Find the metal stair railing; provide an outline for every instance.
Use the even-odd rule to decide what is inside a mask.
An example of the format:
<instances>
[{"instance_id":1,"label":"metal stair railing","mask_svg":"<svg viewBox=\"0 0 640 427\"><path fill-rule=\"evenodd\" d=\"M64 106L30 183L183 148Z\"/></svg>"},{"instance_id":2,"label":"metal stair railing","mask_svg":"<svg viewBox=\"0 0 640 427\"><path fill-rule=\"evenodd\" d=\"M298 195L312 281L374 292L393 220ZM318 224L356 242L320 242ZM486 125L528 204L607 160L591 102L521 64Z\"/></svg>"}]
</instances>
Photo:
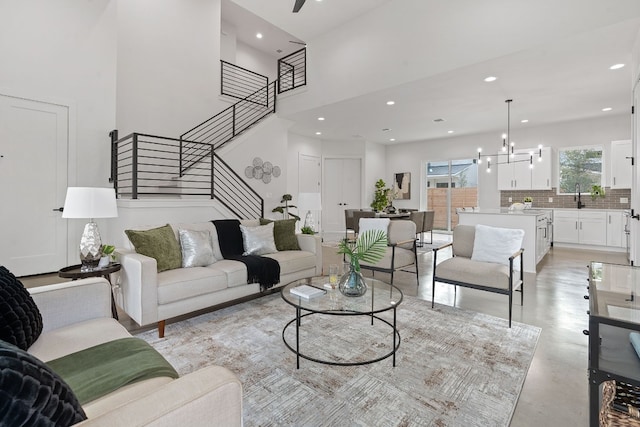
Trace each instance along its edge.
<instances>
[{"instance_id":1,"label":"metal stair railing","mask_svg":"<svg viewBox=\"0 0 640 427\"><path fill-rule=\"evenodd\" d=\"M239 66L235 65L221 59L221 95L229 96L242 100L250 96L254 93L265 87L269 84L268 77ZM258 105L266 106L263 103Z\"/></svg>"},{"instance_id":2,"label":"metal stair railing","mask_svg":"<svg viewBox=\"0 0 640 427\"><path fill-rule=\"evenodd\" d=\"M306 48L303 48L278 60L278 94L306 85Z\"/></svg>"},{"instance_id":3,"label":"metal stair railing","mask_svg":"<svg viewBox=\"0 0 640 427\"><path fill-rule=\"evenodd\" d=\"M115 129L111 132L112 146L112 175L110 179L113 183L118 198L165 197L199 196L217 200L238 218L254 218L264 216L264 200L225 162L215 153L211 145L197 142L140 133L133 133L120 139ZM201 145L200 150L203 154L198 163L186 171L181 172L181 148L183 143L187 143L191 146Z\"/></svg>"}]
</instances>

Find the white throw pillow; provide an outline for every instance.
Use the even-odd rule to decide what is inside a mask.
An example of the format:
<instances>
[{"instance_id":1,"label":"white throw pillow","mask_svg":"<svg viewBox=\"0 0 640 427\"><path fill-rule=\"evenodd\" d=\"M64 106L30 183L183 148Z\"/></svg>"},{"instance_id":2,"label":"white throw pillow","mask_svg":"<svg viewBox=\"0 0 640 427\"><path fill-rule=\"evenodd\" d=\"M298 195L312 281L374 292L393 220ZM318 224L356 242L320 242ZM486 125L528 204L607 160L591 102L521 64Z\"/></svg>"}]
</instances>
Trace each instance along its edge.
<instances>
[{"instance_id":1,"label":"white throw pillow","mask_svg":"<svg viewBox=\"0 0 640 427\"><path fill-rule=\"evenodd\" d=\"M479 224L475 226L475 234L474 245L471 259L476 261L496 263L508 265L509 261L508 258L520 249L521 249L524 235L524 230L520 229L499 228Z\"/></svg>"},{"instance_id":2,"label":"white throw pillow","mask_svg":"<svg viewBox=\"0 0 640 427\"><path fill-rule=\"evenodd\" d=\"M379 230L383 231L387 234L388 227L390 222L390 218L361 218L359 221L359 234L363 233L370 230Z\"/></svg>"},{"instance_id":3,"label":"white throw pillow","mask_svg":"<svg viewBox=\"0 0 640 427\"><path fill-rule=\"evenodd\" d=\"M277 252L274 237L274 223L270 223L262 226L250 227L240 225L243 237L243 242L245 251L242 255L263 255Z\"/></svg>"},{"instance_id":4,"label":"white throw pillow","mask_svg":"<svg viewBox=\"0 0 640 427\"><path fill-rule=\"evenodd\" d=\"M191 230L179 229L178 231L182 254L182 267L186 268L202 266L207 266L213 264L216 260L213 254L213 249L211 243L211 236L209 230Z\"/></svg>"}]
</instances>

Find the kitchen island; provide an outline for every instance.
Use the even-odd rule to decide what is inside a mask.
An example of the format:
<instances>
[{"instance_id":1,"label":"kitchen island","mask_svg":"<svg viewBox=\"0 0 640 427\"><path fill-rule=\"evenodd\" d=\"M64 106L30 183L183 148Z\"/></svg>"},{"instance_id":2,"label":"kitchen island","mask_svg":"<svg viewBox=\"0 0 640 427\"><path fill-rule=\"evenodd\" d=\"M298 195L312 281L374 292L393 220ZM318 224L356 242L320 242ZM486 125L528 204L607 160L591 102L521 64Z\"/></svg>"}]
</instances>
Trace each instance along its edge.
<instances>
[{"instance_id":1,"label":"kitchen island","mask_svg":"<svg viewBox=\"0 0 640 427\"><path fill-rule=\"evenodd\" d=\"M524 272L536 275L536 266L544 257L550 249L552 242L552 225L553 211L541 209L510 210L506 208L498 209L476 209L472 211L459 211L459 224L468 225L482 224L495 227L521 229L525 231L523 242L524 254L523 252Z\"/></svg>"}]
</instances>

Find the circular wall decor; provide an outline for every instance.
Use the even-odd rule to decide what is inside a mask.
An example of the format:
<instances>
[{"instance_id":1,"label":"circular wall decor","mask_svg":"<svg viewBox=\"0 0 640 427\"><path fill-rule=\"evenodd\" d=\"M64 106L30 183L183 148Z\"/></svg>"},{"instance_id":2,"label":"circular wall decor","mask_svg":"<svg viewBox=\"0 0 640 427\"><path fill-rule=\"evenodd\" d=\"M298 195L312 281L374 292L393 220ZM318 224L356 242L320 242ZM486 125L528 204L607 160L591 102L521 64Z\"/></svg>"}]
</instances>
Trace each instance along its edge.
<instances>
[{"instance_id":1,"label":"circular wall decor","mask_svg":"<svg viewBox=\"0 0 640 427\"><path fill-rule=\"evenodd\" d=\"M274 166L270 161L263 161L260 157L255 157L252 162L252 165L246 167L244 172L246 177L250 179L253 178L253 179L262 180L263 183L267 184L271 182L272 178L278 178L281 174L281 168L278 166Z\"/></svg>"}]
</instances>

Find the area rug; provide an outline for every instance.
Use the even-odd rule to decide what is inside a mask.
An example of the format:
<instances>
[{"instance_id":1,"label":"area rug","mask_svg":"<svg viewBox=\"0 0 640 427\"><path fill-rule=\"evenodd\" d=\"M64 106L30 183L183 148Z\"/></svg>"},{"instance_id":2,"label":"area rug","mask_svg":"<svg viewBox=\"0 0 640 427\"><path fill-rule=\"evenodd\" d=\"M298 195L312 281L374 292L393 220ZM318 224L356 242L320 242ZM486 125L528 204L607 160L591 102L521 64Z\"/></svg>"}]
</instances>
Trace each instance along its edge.
<instances>
[{"instance_id":1,"label":"area rug","mask_svg":"<svg viewBox=\"0 0 640 427\"><path fill-rule=\"evenodd\" d=\"M243 384L244 426L508 426L541 333L539 328L514 322L510 329L504 319L445 306L432 309L427 301L405 296L397 310L397 324L401 339L394 368L391 358L364 366L329 366L302 359L297 370L295 355L283 344L282 329L295 315L295 309L283 301L278 293L168 325L165 338L159 340L156 329L138 335L154 346L182 375L212 364L225 366L237 374ZM314 316L303 318L300 341L303 352L312 356L335 361L355 361L374 358L390 351L393 340L391 328L383 322L360 316ZM295 327L287 329L286 340L295 345ZM391 322L390 312L382 315Z\"/></svg>"}]
</instances>

